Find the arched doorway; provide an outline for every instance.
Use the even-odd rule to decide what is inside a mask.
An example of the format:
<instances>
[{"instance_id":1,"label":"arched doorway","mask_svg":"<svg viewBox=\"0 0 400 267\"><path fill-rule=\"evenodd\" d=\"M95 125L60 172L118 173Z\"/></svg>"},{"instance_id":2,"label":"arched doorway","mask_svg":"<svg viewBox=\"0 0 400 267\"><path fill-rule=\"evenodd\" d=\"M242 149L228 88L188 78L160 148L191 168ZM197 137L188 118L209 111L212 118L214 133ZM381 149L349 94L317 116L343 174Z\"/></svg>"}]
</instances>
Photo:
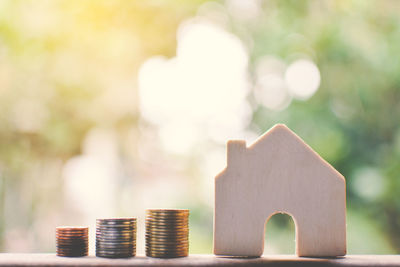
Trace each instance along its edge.
<instances>
[{"instance_id":1,"label":"arched doorway","mask_svg":"<svg viewBox=\"0 0 400 267\"><path fill-rule=\"evenodd\" d=\"M296 226L294 218L290 214L281 212L277 212L273 214L266 220L264 230L264 255L285 254L295 254L296 244Z\"/></svg>"}]
</instances>

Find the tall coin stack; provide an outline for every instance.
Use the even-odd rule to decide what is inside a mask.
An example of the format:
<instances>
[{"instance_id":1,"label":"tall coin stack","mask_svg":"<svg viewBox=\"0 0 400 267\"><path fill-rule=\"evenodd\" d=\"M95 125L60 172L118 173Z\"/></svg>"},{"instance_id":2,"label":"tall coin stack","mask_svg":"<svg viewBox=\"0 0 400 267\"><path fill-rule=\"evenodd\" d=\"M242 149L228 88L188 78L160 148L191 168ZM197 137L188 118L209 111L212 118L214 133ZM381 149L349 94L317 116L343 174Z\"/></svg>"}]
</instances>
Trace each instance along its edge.
<instances>
[{"instance_id":1,"label":"tall coin stack","mask_svg":"<svg viewBox=\"0 0 400 267\"><path fill-rule=\"evenodd\" d=\"M88 255L88 227L75 227L64 226L56 228L56 238L57 256L70 257L79 257Z\"/></svg>"},{"instance_id":2,"label":"tall coin stack","mask_svg":"<svg viewBox=\"0 0 400 267\"><path fill-rule=\"evenodd\" d=\"M96 219L96 256L100 257L113 258L124 258L131 257L135 256L136 252L136 218L114 218L110 219Z\"/></svg>"},{"instance_id":3,"label":"tall coin stack","mask_svg":"<svg viewBox=\"0 0 400 267\"><path fill-rule=\"evenodd\" d=\"M188 237L189 231L188 224L189 210L183 209L150 209L146 211L146 256L160 258L172 258L188 256L189 243Z\"/></svg>"}]
</instances>

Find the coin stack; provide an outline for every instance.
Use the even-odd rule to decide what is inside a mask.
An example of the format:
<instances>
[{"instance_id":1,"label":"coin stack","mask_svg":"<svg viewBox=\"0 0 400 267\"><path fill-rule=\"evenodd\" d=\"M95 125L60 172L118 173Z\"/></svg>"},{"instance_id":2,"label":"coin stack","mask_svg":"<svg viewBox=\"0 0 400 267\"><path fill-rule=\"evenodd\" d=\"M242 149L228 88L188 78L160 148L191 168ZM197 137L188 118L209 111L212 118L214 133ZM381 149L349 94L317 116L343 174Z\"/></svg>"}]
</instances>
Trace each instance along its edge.
<instances>
[{"instance_id":1,"label":"coin stack","mask_svg":"<svg viewBox=\"0 0 400 267\"><path fill-rule=\"evenodd\" d=\"M56 228L56 236L57 256L70 257L79 257L88 255L88 227L75 227L64 226Z\"/></svg>"},{"instance_id":2,"label":"coin stack","mask_svg":"<svg viewBox=\"0 0 400 267\"><path fill-rule=\"evenodd\" d=\"M136 218L114 218L110 219L96 219L96 256L100 257L113 258L124 258L131 257L135 256L136 252Z\"/></svg>"},{"instance_id":3,"label":"coin stack","mask_svg":"<svg viewBox=\"0 0 400 267\"><path fill-rule=\"evenodd\" d=\"M188 232L189 234L188 224L189 210L183 209L150 209L146 211L146 256L160 258L172 258L188 256L188 250L189 246L188 239Z\"/></svg>"}]
</instances>

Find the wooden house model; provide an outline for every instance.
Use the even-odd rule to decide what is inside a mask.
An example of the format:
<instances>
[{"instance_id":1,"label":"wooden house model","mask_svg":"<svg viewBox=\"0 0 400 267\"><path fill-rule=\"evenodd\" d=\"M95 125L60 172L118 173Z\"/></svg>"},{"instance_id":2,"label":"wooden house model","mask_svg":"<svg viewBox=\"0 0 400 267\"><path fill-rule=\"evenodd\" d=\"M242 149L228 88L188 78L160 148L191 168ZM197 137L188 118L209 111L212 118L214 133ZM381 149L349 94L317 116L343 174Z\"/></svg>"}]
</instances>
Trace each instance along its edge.
<instances>
[{"instance_id":1,"label":"wooden house model","mask_svg":"<svg viewBox=\"0 0 400 267\"><path fill-rule=\"evenodd\" d=\"M284 125L278 123L250 146L246 146L246 142L241 140L230 140L227 144L227 166L215 179L214 241L214 253L218 255L241 256L262 256L264 246L265 226L270 217L277 213L285 213L290 215L294 220L296 231L296 252L298 256L315 256L324 257L346 255L346 187L344 177L322 158L297 135Z\"/></svg>"}]
</instances>

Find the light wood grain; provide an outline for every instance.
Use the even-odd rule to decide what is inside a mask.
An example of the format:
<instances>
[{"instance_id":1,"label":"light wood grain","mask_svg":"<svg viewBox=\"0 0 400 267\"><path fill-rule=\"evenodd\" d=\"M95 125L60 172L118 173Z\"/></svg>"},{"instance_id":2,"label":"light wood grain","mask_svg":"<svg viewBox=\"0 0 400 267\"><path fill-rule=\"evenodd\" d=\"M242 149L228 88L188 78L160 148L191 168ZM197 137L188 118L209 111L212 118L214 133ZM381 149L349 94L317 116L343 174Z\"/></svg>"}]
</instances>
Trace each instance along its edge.
<instances>
[{"instance_id":1,"label":"light wood grain","mask_svg":"<svg viewBox=\"0 0 400 267\"><path fill-rule=\"evenodd\" d=\"M323 159L297 135L284 125L280 124L270 129L253 144L247 148L245 141L228 141L227 150L227 166L215 179L214 241L214 253L218 255L259 256L263 253L265 229L265 225L271 216L277 213L286 213L293 217L296 228L296 253L300 256L341 256L346 254L346 190L344 177Z\"/></svg>"},{"instance_id":2,"label":"light wood grain","mask_svg":"<svg viewBox=\"0 0 400 267\"><path fill-rule=\"evenodd\" d=\"M309 258L286 255L278 255L256 258L236 258L218 257L211 255L192 255L186 258L168 259L155 259L142 256L126 259L108 259L91 256L79 258L66 258L58 257L54 254L22 254L0 253L0 266L98 266L171 266L269 266L292 267L309 266L347 266L354 267L385 266L389 267L400 266L400 255L352 255L343 257L331 258Z\"/></svg>"}]
</instances>

